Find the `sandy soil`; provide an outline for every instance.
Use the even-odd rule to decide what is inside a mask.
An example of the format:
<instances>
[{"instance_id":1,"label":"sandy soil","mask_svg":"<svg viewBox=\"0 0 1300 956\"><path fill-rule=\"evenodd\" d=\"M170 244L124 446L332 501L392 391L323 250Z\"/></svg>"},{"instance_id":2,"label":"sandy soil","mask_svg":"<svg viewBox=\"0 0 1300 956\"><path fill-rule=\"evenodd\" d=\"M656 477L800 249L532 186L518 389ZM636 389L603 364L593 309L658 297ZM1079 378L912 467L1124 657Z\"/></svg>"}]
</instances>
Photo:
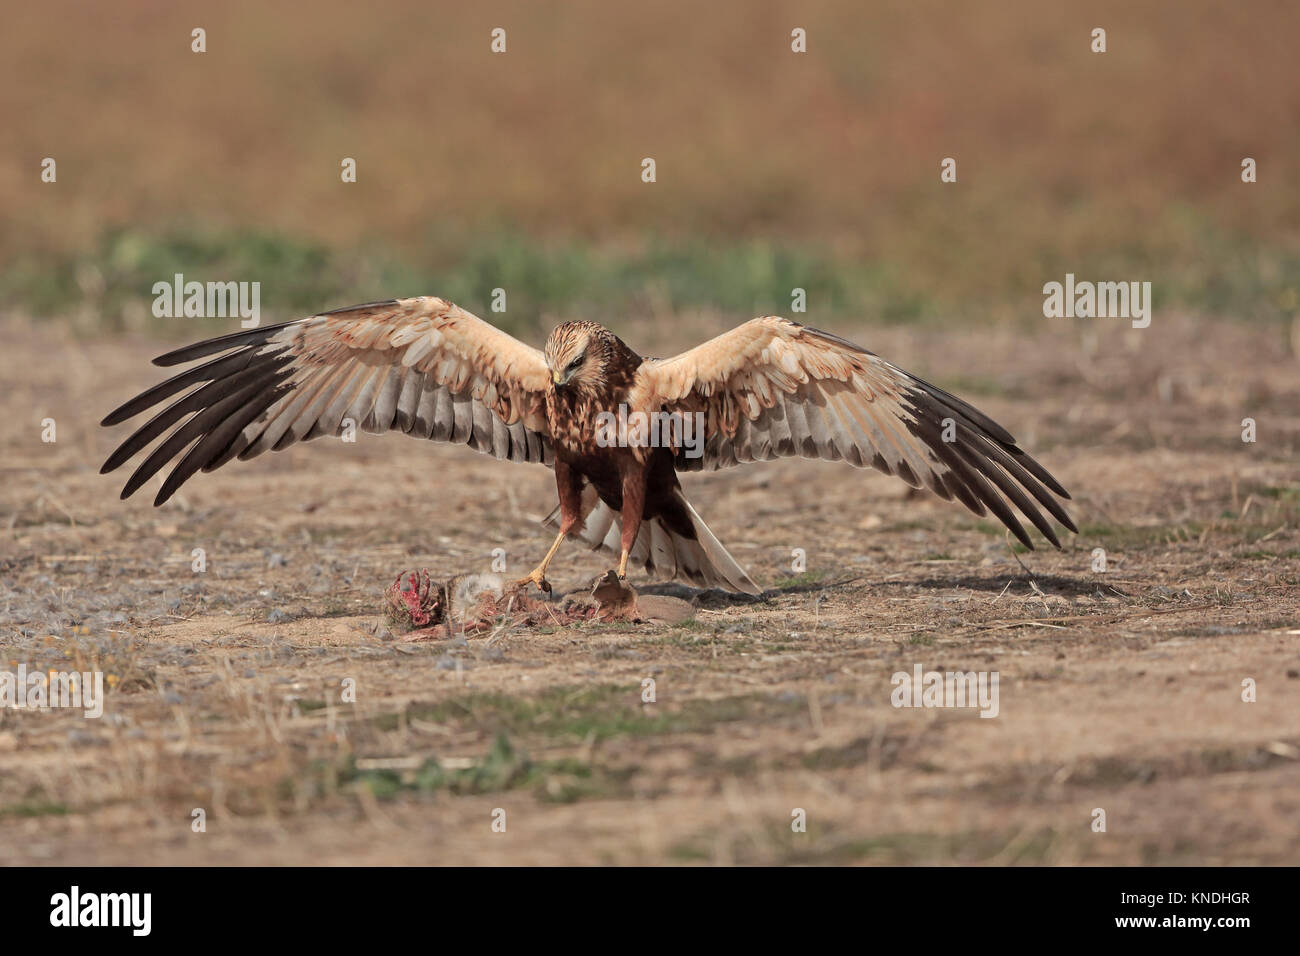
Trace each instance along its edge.
<instances>
[{"instance_id":1,"label":"sandy soil","mask_svg":"<svg viewBox=\"0 0 1300 956\"><path fill-rule=\"evenodd\" d=\"M698 613L681 625L590 625L411 643L389 633L380 620L382 591L402 568L427 567L439 575L485 570L503 547L511 573L530 569L550 539L538 522L555 502L550 473L396 436L317 442L195 478L164 508L116 496L125 475L98 476L98 465L128 429L99 429L102 414L160 375L147 364L160 342L75 339L60 326L6 325L0 445L0 668L103 670L110 685L101 720L73 711L0 711L0 859L17 863L318 864L741 863L1300 863L1300 482L1300 381L1292 345L1282 332L1161 315L1145 332L1097 324L978 331L836 329L984 408L1071 488L1081 533L1060 550L1013 553L1001 528L874 472L796 460L686 479L687 492L713 530L768 591L757 601L689 591ZM999 714L891 706L891 674L923 670L999 672ZM703 321L618 331L649 353L687 344L722 325ZM604 560L568 547L550 575L559 589L577 589L606 567ZM1256 420L1258 442L1240 440L1245 417ZM56 442L40 440L45 418L55 419ZM1107 571L1093 571L1094 548L1106 549ZM807 551L806 572L791 569L795 548ZM806 832L792 832L795 808L806 812ZM205 550L206 571L192 571L194 548Z\"/></svg>"}]
</instances>

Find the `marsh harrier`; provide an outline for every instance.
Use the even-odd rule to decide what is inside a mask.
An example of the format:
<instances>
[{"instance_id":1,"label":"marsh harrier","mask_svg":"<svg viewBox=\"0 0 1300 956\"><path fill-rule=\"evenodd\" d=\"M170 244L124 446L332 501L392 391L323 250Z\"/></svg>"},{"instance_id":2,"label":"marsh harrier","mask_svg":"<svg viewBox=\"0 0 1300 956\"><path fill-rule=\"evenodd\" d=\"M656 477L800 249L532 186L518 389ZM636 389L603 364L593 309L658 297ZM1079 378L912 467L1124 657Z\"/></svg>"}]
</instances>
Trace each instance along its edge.
<instances>
[{"instance_id":1,"label":"marsh harrier","mask_svg":"<svg viewBox=\"0 0 1300 956\"><path fill-rule=\"evenodd\" d=\"M116 448L101 471L114 470L159 437L166 436L131 475L121 494L125 499L172 460L178 459L154 499L160 506L193 474L313 438L339 435L349 422L369 432L398 431L421 438L461 444L503 460L543 463L554 470L560 506L546 519L559 533L538 567L519 583L549 590L545 572L566 536L618 556L618 575L625 578L629 560L659 578L682 578L697 586L756 593L759 589L702 521L682 492L677 473L797 456L870 466L983 514L990 510L1029 548L1033 543L1010 506L1014 505L1053 545L1061 546L1046 513L1071 530L1077 530L1057 499L1070 496L1047 471L1017 446L1011 434L967 403L837 336L776 316L757 318L671 359L643 359L610 330L591 322L567 322L555 328L540 352L443 299L420 297L355 306L271 327L241 331L178 349L154 360L161 367L208 359L143 392L109 414L102 423L110 427L179 395ZM665 424L656 442L642 425L651 420Z\"/></svg>"}]
</instances>

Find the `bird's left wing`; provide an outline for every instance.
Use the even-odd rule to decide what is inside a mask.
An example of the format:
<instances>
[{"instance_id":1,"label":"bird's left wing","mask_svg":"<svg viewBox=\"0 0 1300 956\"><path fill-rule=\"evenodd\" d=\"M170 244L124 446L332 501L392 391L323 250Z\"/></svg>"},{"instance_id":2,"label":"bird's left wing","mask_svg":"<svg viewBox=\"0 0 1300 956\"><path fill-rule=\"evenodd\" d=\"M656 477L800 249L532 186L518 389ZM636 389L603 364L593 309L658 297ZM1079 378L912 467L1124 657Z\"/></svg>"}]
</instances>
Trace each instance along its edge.
<instances>
[{"instance_id":1,"label":"bird's left wing","mask_svg":"<svg viewBox=\"0 0 1300 956\"><path fill-rule=\"evenodd\" d=\"M630 409L647 413L703 413L703 454L693 458L676 449L678 470L712 470L740 463L796 456L845 461L898 476L914 487L925 486L945 500L957 499L980 516L990 510L1029 548L1033 544L1008 505L1008 499L1057 547L1060 542L1040 507L1072 531L1077 529L1053 494L1069 499L1068 493L1046 470L1017 446L1011 434L966 402L899 369L878 356L840 337L773 315L755 319L673 358L648 360L640 367L628 397Z\"/></svg>"},{"instance_id":2,"label":"bird's left wing","mask_svg":"<svg viewBox=\"0 0 1300 956\"><path fill-rule=\"evenodd\" d=\"M216 356L145 391L107 415L101 424L113 426L183 392L122 443L103 465L102 473L115 469L169 429L170 433L134 472L121 493L125 499L173 459L180 457L154 501L161 505L197 470L210 471L236 457L245 459L304 440L340 434L349 418L358 429L375 432L394 430L433 440L464 444L498 458L551 464L553 452L543 404L549 376L543 354L443 299L419 297L345 308L280 325L238 332L175 350L154 360L161 367Z\"/></svg>"}]
</instances>

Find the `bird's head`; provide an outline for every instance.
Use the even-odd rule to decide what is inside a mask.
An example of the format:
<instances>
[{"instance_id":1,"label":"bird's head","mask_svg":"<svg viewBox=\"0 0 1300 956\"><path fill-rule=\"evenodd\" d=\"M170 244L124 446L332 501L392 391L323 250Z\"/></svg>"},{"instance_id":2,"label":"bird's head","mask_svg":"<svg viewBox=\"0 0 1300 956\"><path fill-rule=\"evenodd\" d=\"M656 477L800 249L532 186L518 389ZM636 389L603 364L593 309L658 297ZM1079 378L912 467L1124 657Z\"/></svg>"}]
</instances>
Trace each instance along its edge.
<instances>
[{"instance_id":1,"label":"bird's head","mask_svg":"<svg viewBox=\"0 0 1300 956\"><path fill-rule=\"evenodd\" d=\"M611 345L614 335L603 327L591 322L567 322L556 327L547 340L544 353L554 388L558 389L598 393L607 381L607 371L613 352Z\"/></svg>"}]
</instances>

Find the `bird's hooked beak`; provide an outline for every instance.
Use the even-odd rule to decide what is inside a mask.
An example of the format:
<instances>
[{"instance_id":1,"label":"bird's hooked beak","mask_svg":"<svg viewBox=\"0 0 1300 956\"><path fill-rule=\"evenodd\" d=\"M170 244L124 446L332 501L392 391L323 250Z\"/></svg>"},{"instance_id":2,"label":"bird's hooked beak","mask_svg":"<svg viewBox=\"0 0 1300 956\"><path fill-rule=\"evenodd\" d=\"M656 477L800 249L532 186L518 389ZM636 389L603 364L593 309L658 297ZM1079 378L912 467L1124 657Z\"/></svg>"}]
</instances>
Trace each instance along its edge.
<instances>
[{"instance_id":1,"label":"bird's hooked beak","mask_svg":"<svg viewBox=\"0 0 1300 956\"><path fill-rule=\"evenodd\" d=\"M585 350L576 358L557 368L552 362L558 360L548 357L547 362L553 384L557 388L565 386L579 373L586 358Z\"/></svg>"},{"instance_id":2,"label":"bird's hooked beak","mask_svg":"<svg viewBox=\"0 0 1300 956\"><path fill-rule=\"evenodd\" d=\"M562 387L568 384L578 372L578 368L571 365L560 369L551 368L551 375L552 381L555 387Z\"/></svg>"}]
</instances>

